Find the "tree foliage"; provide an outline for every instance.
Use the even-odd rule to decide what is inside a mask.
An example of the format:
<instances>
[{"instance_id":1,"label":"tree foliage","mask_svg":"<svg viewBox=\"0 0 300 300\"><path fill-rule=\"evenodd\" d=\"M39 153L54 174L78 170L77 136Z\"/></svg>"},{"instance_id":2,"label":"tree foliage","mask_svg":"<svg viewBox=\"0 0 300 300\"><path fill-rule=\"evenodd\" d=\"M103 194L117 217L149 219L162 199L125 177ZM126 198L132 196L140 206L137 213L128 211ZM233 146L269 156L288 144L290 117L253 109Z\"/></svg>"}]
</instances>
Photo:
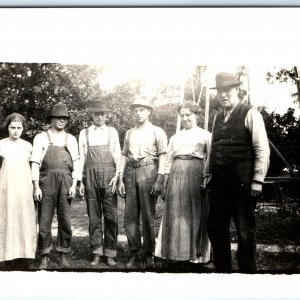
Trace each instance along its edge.
<instances>
[{"instance_id":1,"label":"tree foliage","mask_svg":"<svg viewBox=\"0 0 300 300\"><path fill-rule=\"evenodd\" d=\"M100 94L100 87L97 81L97 76L99 71L97 68L85 65L38 64L38 63L25 64L7 63L0 63L0 77L1 121L3 122L4 117L13 112L18 112L24 115L28 122L28 130L25 134L25 138L31 141L37 132L46 129L48 125L46 119L50 113L54 104L58 102L62 102L66 104L70 111L71 119L68 128L69 131L76 135L85 121L85 115L83 112L86 102L91 101ZM2 137L8 134L5 132L0 132Z\"/></svg>"},{"instance_id":2,"label":"tree foliage","mask_svg":"<svg viewBox=\"0 0 300 300\"><path fill-rule=\"evenodd\" d=\"M88 65L67 65L47 63L28 63L23 64L13 63L1 63L0 66L0 122L3 123L4 118L12 112L18 112L24 115L28 123L28 129L23 137L31 142L37 133L48 128L47 117L51 112L53 105L58 102L62 102L67 105L71 116L67 129L71 133L77 136L82 128L88 127L91 123L91 118L85 109L87 103L96 99L100 98L107 102L112 110L108 115L108 124L115 127L118 131L122 143L126 131L134 125L131 112L129 106L136 97L140 95L144 83L138 80L133 80L122 85L118 85L108 92L102 91L98 76L103 70L99 68ZM151 120L159 126L166 129L171 135L175 132L177 116L175 99L179 92L180 87L176 87L165 84L161 84L158 88L152 99L155 107ZM0 133L1 138L7 136L7 132L2 130ZM161 105L157 104L160 102L164 103Z\"/></svg>"},{"instance_id":3,"label":"tree foliage","mask_svg":"<svg viewBox=\"0 0 300 300\"><path fill-rule=\"evenodd\" d=\"M283 83L291 82L297 86L297 92L291 94L291 96L295 99L294 101L299 103L300 105L300 81L299 76L300 76L299 72L299 68L294 66L295 67L287 68L280 68L276 70L273 72L271 71L267 72L266 77L267 82L271 83L271 84L275 82L276 81Z\"/></svg>"},{"instance_id":4,"label":"tree foliage","mask_svg":"<svg viewBox=\"0 0 300 300\"><path fill-rule=\"evenodd\" d=\"M142 95L145 83L138 79L134 79L122 85L118 85L106 92L101 89L101 80L99 83L99 74L103 73L106 69L88 65L67 65L48 63L0 63L0 122L3 123L4 117L13 112L18 112L24 115L28 122L28 129L23 138L31 142L37 133L48 128L47 117L50 113L54 104L60 101L68 106L71 117L67 130L77 137L81 129L91 125L91 119L85 108L87 103L100 97L108 103L112 110L108 115L108 124L116 128L119 134L122 145L125 133L134 123L129 106L135 98ZM294 110L290 108L283 116L273 113L269 113L265 108L261 111L265 120L268 135L270 139L293 166L296 170L300 168L299 144L300 138L300 121L294 115ZM163 128L169 137L175 133L178 119L177 107L182 87L163 82L149 95L155 108L150 118L153 123ZM202 112L198 120L199 126L204 127L204 114L206 94L206 88L201 86L203 73L205 72L205 67L196 67L194 73L187 78L185 85L184 99L199 101ZM287 70L281 69L277 75L267 74L267 80L297 80L295 69ZM211 131L214 116L220 108L216 95L210 94L209 130ZM271 160L270 173L276 174L282 171L284 165L276 155L272 155ZM240 94L241 101L247 101L247 90L242 90ZM237 72L237 76L245 76L245 68L241 67ZM1 130L0 138L7 136L7 132Z\"/></svg>"},{"instance_id":5,"label":"tree foliage","mask_svg":"<svg viewBox=\"0 0 300 300\"><path fill-rule=\"evenodd\" d=\"M294 170L299 171L300 167L300 159L299 155L300 151L300 119L294 116L296 110L290 107L284 115L280 115L274 112L268 113L264 107L262 113L264 117L269 139L278 149L290 164ZM285 83L289 82L296 85L298 91L290 95L294 98L294 102L300 104L300 91L299 68L295 66L288 68L276 68L266 73L266 81L272 84L276 82ZM271 152L271 164L269 169L269 173L279 174L284 166L282 162L274 152Z\"/></svg>"},{"instance_id":6,"label":"tree foliage","mask_svg":"<svg viewBox=\"0 0 300 300\"><path fill-rule=\"evenodd\" d=\"M261 112L264 118L265 123L268 136L269 140L273 143L283 156L289 163L294 170L300 170L300 155L299 157L300 149L300 119L295 117L294 114L295 110L290 107L284 115L280 115L273 112L269 114L264 107ZM271 150L271 162L269 170L269 175L278 175L282 174L282 170L286 167L283 162L275 152Z\"/></svg>"}]
</instances>

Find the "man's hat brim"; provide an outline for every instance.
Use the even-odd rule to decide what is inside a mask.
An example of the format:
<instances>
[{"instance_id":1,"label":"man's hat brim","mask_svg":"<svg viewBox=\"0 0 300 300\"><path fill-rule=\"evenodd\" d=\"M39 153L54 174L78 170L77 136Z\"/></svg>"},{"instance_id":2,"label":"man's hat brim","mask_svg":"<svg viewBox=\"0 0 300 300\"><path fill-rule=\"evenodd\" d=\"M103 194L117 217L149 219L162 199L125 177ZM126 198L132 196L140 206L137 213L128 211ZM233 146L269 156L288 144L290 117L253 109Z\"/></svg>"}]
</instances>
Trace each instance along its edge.
<instances>
[{"instance_id":1,"label":"man's hat brim","mask_svg":"<svg viewBox=\"0 0 300 300\"><path fill-rule=\"evenodd\" d=\"M242 83L243 82L240 82L236 83L227 85L223 85L214 87L210 87L209 89L213 89L214 90L223 88L236 87L241 85Z\"/></svg>"},{"instance_id":2,"label":"man's hat brim","mask_svg":"<svg viewBox=\"0 0 300 300\"><path fill-rule=\"evenodd\" d=\"M150 105L140 104L136 103L138 104L132 104L130 105L130 109L132 109L136 107L144 107L153 111L154 107Z\"/></svg>"},{"instance_id":3,"label":"man's hat brim","mask_svg":"<svg viewBox=\"0 0 300 300\"><path fill-rule=\"evenodd\" d=\"M48 118L46 119L57 118L66 118L70 119L71 117L70 116L62 115L50 115L46 117Z\"/></svg>"},{"instance_id":4,"label":"man's hat brim","mask_svg":"<svg viewBox=\"0 0 300 300\"><path fill-rule=\"evenodd\" d=\"M91 112L104 112L106 113L112 110L107 106L107 105L105 101L101 100L97 100L90 102L86 107L86 111Z\"/></svg>"},{"instance_id":5,"label":"man's hat brim","mask_svg":"<svg viewBox=\"0 0 300 300\"><path fill-rule=\"evenodd\" d=\"M242 84L242 82L233 74L225 72L219 72L221 73L217 73L215 77L215 86L210 88L211 89L218 89L227 88L236 87Z\"/></svg>"},{"instance_id":6,"label":"man's hat brim","mask_svg":"<svg viewBox=\"0 0 300 300\"><path fill-rule=\"evenodd\" d=\"M109 112L112 110L108 108L87 108L86 110L89 112Z\"/></svg>"}]
</instances>

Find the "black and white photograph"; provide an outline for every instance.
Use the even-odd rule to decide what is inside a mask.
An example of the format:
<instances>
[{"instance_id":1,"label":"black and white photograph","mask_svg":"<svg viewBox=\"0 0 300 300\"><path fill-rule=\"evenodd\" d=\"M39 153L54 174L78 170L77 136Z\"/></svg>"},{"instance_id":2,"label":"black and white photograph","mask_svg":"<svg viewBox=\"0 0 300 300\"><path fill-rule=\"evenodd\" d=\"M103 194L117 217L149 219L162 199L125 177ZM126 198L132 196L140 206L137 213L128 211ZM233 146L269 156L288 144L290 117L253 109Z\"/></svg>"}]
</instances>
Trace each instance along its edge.
<instances>
[{"instance_id":1,"label":"black and white photograph","mask_svg":"<svg viewBox=\"0 0 300 300\"><path fill-rule=\"evenodd\" d=\"M74 279L75 283L102 280L105 297L111 299L131 298L142 297L170 299L174 297L196 299L197 281L208 281L203 294L206 298L228 297L214 281L222 288L233 281L246 285L248 279L261 288L280 282L292 284L300 272L300 65L296 55L300 49L295 28L300 10L281 8L0 8L1 41L0 58L0 276L7 281L23 280L22 286L37 279L37 290L31 290L34 296L67 297L76 295L63 284L60 293L41 294L40 285ZM133 280L138 290L123 294L121 289ZM93 298L92 289L84 293L81 287L78 297ZM253 289L246 297L270 296ZM4 285L3 296L8 297L13 286ZM183 293L179 286L186 284L191 290ZM147 295L147 279L154 284ZM22 293L15 288L14 297L24 297ZM296 297L294 285L289 291ZM283 290L276 297L287 296Z\"/></svg>"}]
</instances>

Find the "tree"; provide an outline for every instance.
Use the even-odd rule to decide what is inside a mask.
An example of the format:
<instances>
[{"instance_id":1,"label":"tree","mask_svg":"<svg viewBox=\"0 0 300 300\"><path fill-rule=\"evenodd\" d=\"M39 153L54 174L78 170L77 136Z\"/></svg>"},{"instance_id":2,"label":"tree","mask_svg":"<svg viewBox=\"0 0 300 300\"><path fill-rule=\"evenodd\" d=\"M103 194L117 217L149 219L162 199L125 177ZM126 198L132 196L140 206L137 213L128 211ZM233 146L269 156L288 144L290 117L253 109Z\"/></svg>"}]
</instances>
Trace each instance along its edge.
<instances>
[{"instance_id":1,"label":"tree","mask_svg":"<svg viewBox=\"0 0 300 300\"><path fill-rule=\"evenodd\" d=\"M290 165L296 170L300 170L300 159L299 155L300 151L300 119L295 117L294 114L295 110L291 108L282 116L273 112L269 113L263 107L261 111L264 119L269 140L276 146L285 159L287 159ZM269 176L274 175L281 175L282 171L285 166L283 162L274 151L271 151L271 162L268 174Z\"/></svg>"},{"instance_id":2,"label":"tree","mask_svg":"<svg viewBox=\"0 0 300 300\"><path fill-rule=\"evenodd\" d=\"M272 71L267 72L266 77L267 82L271 83L271 84L275 82L275 81L284 82L289 82L289 81L297 85L297 91L296 93L292 93L291 96L295 98L295 102L298 102L300 106L300 85L299 72L299 68L295 66L294 67L288 68L280 68L274 72L270 72Z\"/></svg>"},{"instance_id":3,"label":"tree","mask_svg":"<svg viewBox=\"0 0 300 300\"><path fill-rule=\"evenodd\" d=\"M24 136L27 140L31 141L37 132L46 129L48 125L46 119L50 113L54 104L60 101L66 104L70 111L71 119L67 130L76 135L79 133L80 127L85 123L86 117L83 110L87 102L91 101L102 93L101 92L97 77L101 69L86 65L70 65L33 63L29 64L5 63L0 63L0 95L1 101L0 108L2 123L4 117L13 112L18 112L24 115L28 122L28 130ZM7 132L1 132L1 137L6 136Z\"/></svg>"},{"instance_id":4,"label":"tree","mask_svg":"<svg viewBox=\"0 0 300 300\"><path fill-rule=\"evenodd\" d=\"M68 65L44 63L27 63L23 64L13 63L0 63L0 123L9 113L18 112L24 115L28 121L28 129L23 138L31 142L37 133L50 127L46 119L50 113L54 104L60 101L66 103L70 111L71 119L66 130L78 137L80 130L91 124L91 119L85 108L87 103L98 98L105 99L113 111L108 116L108 123L116 128L119 133L121 144L123 143L125 132L134 125L130 108L130 104L136 98L145 94L144 87L148 84L140 79L134 79L122 85L118 85L107 92L101 90L101 80L99 83L99 74L106 72L106 69L88 65ZM299 132L299 119L295 118L293 109L289 109L285 115L281 116L274 113L268 113L265 108L262 112L265 119L269 138L289 160L296 169L300 169L299 146L300 137ZM155 108L150 121L164 129L169 137L175 133L178 115L177 107L182 87L165 82L161 82L158 86L154 87L150 94L143 95L151 98ZM202 81L201 77L205 71L205 67L196 67L187 79L185 86L185 100L200 100L199 104L202 109L198 124L203 128L204 120L204 113L206 94L205 88L200 95ZM211 131L214 116L220 108L218 100L215 95L210 94L209 130ZM271 171L277 173L281 171L283 166L276 157L272 158ZM296 76L295 73L282 71L276 76L277 80L289 80L288 76ZM237 70L237 75L245 76L245 69L241 68ZM241 101L247 98L247 91L241 94ZM2 130L0 134L1 139L8 134ZM269 73L269 80L276 80L271 78Z\"/></svg>"},{"instance_id":5,"label":"tree","mask_svg":"<svg viewBox=\"0 0 300 300\"><path fill-rule=\"evenodd\" d=\"M86 65L39 64L41 63L26 64L10 63L0 63L0 74L1 78L0 85L0 122L3 123L3 119L12 112L18 112L24 115L28 122L28 131L24 134L24 138L31 142L37 133L49 127L46 118L50 113L54 104L60 101L67 104L70 112L71 118L67 128L69 132L77 136L80 130L91 124L91 118L85 109L87 103L98 98L104 99L113 110L108 116L108 123L117 129L122 143L126 131L134 125L130 108L130 103L138 96L142 95L142 90L146 83L138 79L134 79L122 85L118 85L107 92L101 90L101 82L99 82L99 74L106 71L107 69ZM180 92L180 87L165 83L161 83L153 93L151 100L155 106L155 110L151 119L163 128L170 127L173 120L176 125L177 114L176 109L178 96ZM1 138L7 136L7 132L0 132ZM163 121L168 120L168 125ZM171 106L173 110L170 114Z\"/></svg>"}]
</instances>

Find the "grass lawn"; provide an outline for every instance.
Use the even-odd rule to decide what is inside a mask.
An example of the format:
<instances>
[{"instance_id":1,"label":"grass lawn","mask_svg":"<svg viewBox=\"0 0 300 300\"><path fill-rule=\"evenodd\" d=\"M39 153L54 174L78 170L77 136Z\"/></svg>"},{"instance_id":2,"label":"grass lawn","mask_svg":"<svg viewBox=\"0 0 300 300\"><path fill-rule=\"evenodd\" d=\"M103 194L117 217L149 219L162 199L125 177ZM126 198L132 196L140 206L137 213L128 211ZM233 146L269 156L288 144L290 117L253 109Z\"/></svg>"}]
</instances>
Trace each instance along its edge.
<instances>
[{"instance_id":1,"label":"grass lawn","mask_svg":"<svg viewBox=\"0 0 300 300\"><path fill-rule=\"evenodd\" d=\"M291 246L300 247L300 217L282 214L268 213L258 210L257 213L257 239L258 245L264 247L258 247L257 267L258 272L283 273L300 273L300 255L299 251L292 251L286 247ZM73 253L70 260L71 264L70 269L60 269L63 271L71 270L80 271L98 272L113 271L127 271L125 265L129 256L124 226L124 212L125 202L123 198L118 199L119 233L118 239L117 258L116 256L117 265L112 268L108 268L105 262L101 262L97 268L92 268L88 265L92 258L89 244L88 227L88 217L86 207L86 203L77 197L72 203L72 219L73 239L72 243ZM158 268L153 271L158 272L197 272L204 273L213 271L212 265L204 266L200 267L196 265L192 266L180 265L171 265L161 260L158 260ZM157 204L155 223L156 235L158 234L164 204L163 200L159 197ZM233 243L233 269L237 271L237 266L235 257L236 249L236 237L234 225L231 229L231 239ZM57 261L57 255L54 251L51 255L51 261L49 266L49 270L60 270ZM30 264L30 269L37 270L39 262L39 257ZM53 235L56 236L57 224L55 217L53 224ZM145 271L142 264L138 271ZM276 245L276 251L271 250L274 245ZM54 236L54 243L56 242Z\"/></svg>"},{"instance_id":2,"label":"grass lawn","mask_svg":"<svg viewBox=\"0 0 300 300\"><path fill-rule=\"evenodd\" d=\"M257 210L257 244L272 245L276 244L280 250L275 252L258 249L258 256L257 260L258 266L258 271L275 272L300 273L300 254L296 252L285 251L285 245L293 245L300 246L300 218L296 216L292 217L281 214L271 213L267 213L261 210ZM126 237L124 227L124 213L125 203L124 199L120 197L118 201L119 231L118 248L116 261L118 266L109 269L103 261L96 269L89 268L89 262L92 258L89 246L88 227L88 218L86 208L86 203L78 198L73 201L72 206L72 223L74 235L73 242L73 247L74 253L71 263L71 268L89 271L107 271L120 270L124 271L128 255L128 250ZM155 223L156 235L158 234L164 203L160 197L157 202ZM159 269L155 270L160 272L171 271L179 272L183 270L179 264L172 269L167 265L162 262ZM189 272L208 272L212 270L205 268L183 269ZM236 242L235 228L232 226L231 233L232 243ZM233 250L233 263L234 269L237 269L235 257L235 250ZM54 255L52 267L57 268Z\"/></svg>"}]
</instances>

